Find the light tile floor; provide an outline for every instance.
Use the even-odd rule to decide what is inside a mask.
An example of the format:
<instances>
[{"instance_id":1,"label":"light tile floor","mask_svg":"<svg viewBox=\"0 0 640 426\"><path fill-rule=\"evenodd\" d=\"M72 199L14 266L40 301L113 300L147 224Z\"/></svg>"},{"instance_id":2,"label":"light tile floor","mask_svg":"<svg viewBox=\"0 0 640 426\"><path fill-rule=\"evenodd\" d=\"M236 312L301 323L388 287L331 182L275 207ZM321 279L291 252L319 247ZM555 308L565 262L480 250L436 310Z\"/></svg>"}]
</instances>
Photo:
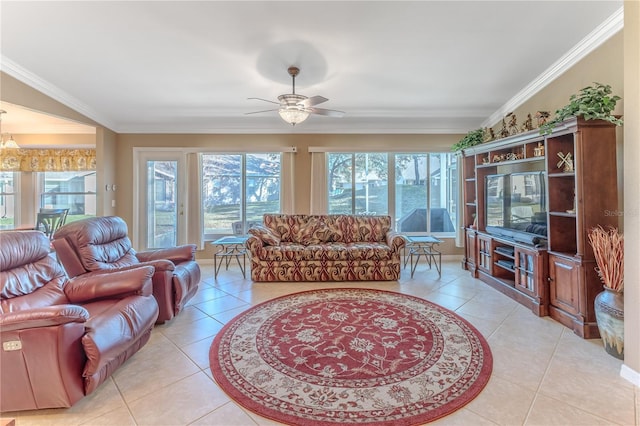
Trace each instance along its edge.
<instances>
[{"instance_id":1,"label":"light tile floor","mask_svg":"<svg viewBox=\"0 0 640 426\"><path fill-rule=\"evenodd\" d=\"M16 417L16 426L39 425L213 425L230 426L273 425L277 423L254 414L235 404L213 381L209 367L208 351L214 336L227 321L253 305L288 293L326 287L364 287L390 290L422 297L453 310L476 326L489 341L494 358L493 374L488 384L478 397L460 410L431 424L438 425L640 425L640 390L620 377L621 362L605 353L600 340L584 340L548 317L540 318L512 300L475 279L460 267L460 258L444 256L442 276L422 262L411 279L408 267L399 282L333 283L255 283L243 277L237 266L221 272L214 281L212 262L201 262L203 279L198 293L179 316L167 323L156 327L149 343L123 366L95 392L71 408L14 413L3 413L1 417Z\"/></svg>"}]
</instances>

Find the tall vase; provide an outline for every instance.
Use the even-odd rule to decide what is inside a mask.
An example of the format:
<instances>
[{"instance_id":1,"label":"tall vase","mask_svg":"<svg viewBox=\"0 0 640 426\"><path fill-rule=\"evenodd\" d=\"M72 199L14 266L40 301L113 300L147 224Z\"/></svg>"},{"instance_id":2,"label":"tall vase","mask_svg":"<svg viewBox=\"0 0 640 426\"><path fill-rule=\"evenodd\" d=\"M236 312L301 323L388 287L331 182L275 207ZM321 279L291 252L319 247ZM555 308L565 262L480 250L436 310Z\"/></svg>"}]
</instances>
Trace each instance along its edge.
<instances>
[{"instance_id":1,"label":"tall vase","mask_svg":"<svg viewBox=\"0 0 640 426\"><path fill-rule=\"evenodd\" d=\"M619 359L624 359L624 306L623 293L615 291L605 286L604 291L596 295L594 304L597 324L606 352Z\"/></svg>"}]
</instances>

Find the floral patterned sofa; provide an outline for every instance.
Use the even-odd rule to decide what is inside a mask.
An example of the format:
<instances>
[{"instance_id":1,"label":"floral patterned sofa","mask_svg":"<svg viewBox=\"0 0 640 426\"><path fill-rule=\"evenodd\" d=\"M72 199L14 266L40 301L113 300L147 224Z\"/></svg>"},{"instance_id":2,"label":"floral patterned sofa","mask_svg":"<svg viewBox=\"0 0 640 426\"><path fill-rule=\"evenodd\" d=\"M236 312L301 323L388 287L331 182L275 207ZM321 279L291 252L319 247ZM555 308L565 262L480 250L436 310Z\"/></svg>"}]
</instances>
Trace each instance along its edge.
<instances>
[{"instance_id":1,"label":"floral patterned sofa","mask_svg":"<svg viewBox=\"0 0 640 426\"><path fill-rule=\"evenodd\" d=\"M255 281L329 281L396 280L400 278L401 251L405 244L405 239L391 228L391 216L264 214L262 225L255 225L248 231L250 235L246 243L251 259L251 278Z\"/></svg>"}]
</instances>

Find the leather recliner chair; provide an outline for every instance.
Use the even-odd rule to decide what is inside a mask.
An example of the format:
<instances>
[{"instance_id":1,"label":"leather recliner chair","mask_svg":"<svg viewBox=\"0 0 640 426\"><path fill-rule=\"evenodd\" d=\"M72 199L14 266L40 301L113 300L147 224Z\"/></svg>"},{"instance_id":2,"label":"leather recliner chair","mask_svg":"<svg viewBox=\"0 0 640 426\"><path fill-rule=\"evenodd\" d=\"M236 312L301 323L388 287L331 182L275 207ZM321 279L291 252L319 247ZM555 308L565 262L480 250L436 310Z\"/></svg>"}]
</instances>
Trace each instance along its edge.
<instances>
[{"instance_id":1,"label":"leather recliner chair","mask_svg":"<svg viewBox=\"0 0 640 426\"><path fill-rule=\"evenodd\" d=\"M0 355L0 408L1 412L46 408L69 407L86 395L90 394L120 366L148 342L158 314L158 307L152 295L152 281L153 267L144 267L112 273L69 279L60 265L50 253L50 240L40 231L15 231L0 233L0 337L2 344Z\"/></svg>"},{"instance_id":2,"label":"leather recliner chair","mask_svg":"<svg viewBox=\"0 0 640 426\"><path fill-rule=\"evenodd\" d=\"M68 223L59 229L54 235L52 243L58 257L70 278L89 273L100 273L106 270L115 270L150 265L156 269L153 278L153 294L158 304L160 312L158 319L159 324L171 319L183 309L185 304L197 291L201 276L200 268L195 259L196 246L192 244L169 248L136 252L132 247L126 222L122 218L115 216L94 217Z\"/></svg>"}]
</instances>

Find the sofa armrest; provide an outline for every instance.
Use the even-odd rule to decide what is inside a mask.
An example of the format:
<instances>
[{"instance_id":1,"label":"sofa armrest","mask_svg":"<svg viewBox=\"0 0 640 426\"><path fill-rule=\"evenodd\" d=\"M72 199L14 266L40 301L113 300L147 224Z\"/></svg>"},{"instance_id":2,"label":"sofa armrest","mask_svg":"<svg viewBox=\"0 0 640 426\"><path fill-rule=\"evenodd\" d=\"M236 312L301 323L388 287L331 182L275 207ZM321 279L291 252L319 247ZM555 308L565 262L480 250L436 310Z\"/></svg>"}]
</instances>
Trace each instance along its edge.
<instances>
[{"instance_id":1,"label":"sofa armrest","mask_svg":"<svg viewBox=\"0 0 640 426\"><path fill-rule=\"evenodd\" d=\"M65 286L64 291L69 300L74 303L80 303L103 298L121 298L132 295L150 296L152 293L152 285L151 278L154 272L154 268L150 266L144 266L139 268L114 271L97 274L91 274L78 277L69 280Z\"/></svg>"},{"instance_id":2,"label":"sofa armrest","mask_svg":"<svg viewBox=\"0 0 640 426\"><path fill-rule=\"evenodd\" d=\"M196 245L192 244L187 244L182 246L142 251L136 253L137 258L142 262L157 260L168 260L176 264L182 262L195 260Z\"/></svg>"},{"instance_id":3,"label":"sofa armrest","mask_svg":"<svg viewBox=\"0 0 640 426\"><path fill-rule=\"evenodd\" d=\"M89 318L89 313L85 308L75 305L65 304L33 309L4 313L0 315L0 329L4 332L53 326L74 322L85 323Z\"/></svg>"},{"instance_id":4,"label":"sofa armrest","mask_svg":"<svg viewBox=\"0 0 640 426\"><path fill-rule=\"evenodd\" d=\"M264 242L259 238L257 236L251 235L247 240L245 243L245 246L252 256L257 256L258 252L259 249L265 246Z\"/></svg>"},{"instance_id":5,"label":"sofa armrest","mask_svg":"<svg viewBox=\"0 0 640 426\"><path fill-rule=\"evenodd\" d=\"M389 231L386 235L386 242L388 246L392 248L393 251L399 253L403 249L406 244L406 240L401 234L396 231Z\"/></svg>"}]
</instances>

